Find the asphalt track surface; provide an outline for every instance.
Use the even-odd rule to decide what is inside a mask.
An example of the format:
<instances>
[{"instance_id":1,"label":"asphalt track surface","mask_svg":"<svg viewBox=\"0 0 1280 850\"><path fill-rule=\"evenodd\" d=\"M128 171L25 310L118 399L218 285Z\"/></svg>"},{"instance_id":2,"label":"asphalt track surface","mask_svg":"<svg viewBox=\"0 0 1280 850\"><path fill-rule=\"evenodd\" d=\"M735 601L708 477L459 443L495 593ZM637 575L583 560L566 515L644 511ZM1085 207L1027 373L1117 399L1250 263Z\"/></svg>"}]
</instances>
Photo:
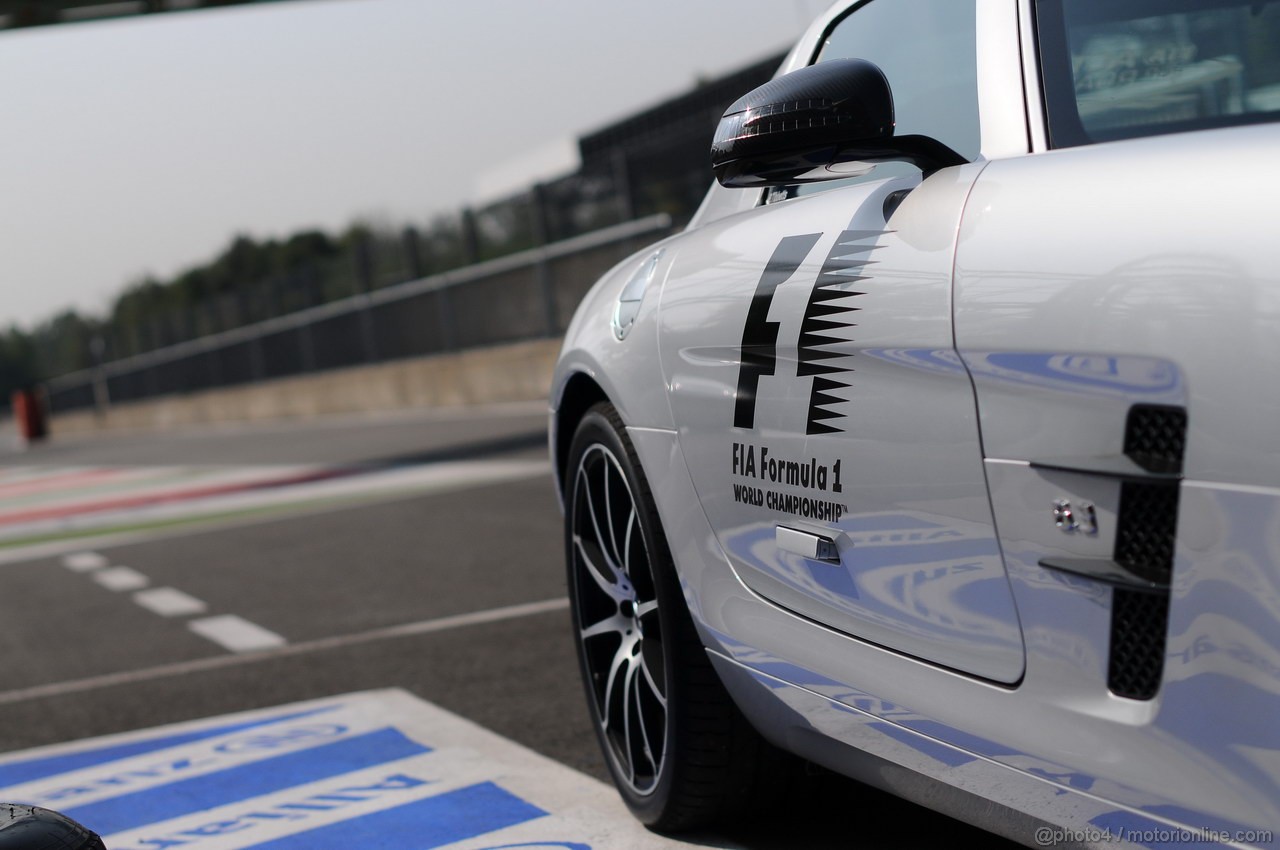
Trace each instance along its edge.
<instances>
[{"instance_id":1,"label":"asphalt track surface","mask_svg":"<svg viewBox=\"0 0 1280 850\"><path fill-rule=\"evenodd\" d=\"M398 687L580 772L608 780L586 714L568 627L559 512L546 466L545 410L526 406L193 429L169 434L57 439L23 450L0 448L0 473L6 469L118 467L324 465L371 471L412 469L428 464L511 462L536 469L487 483L460 481L426 492L392 489L375 497L304 504L287 511L251 513L86 540L114 565L126 565L153 587L176 588L210 615L232 617L284 642L283 647L239 654L190 630L181 616L159 616L89 574L65 567L65 548L0 564L0 648L6 663L0 691L0 752L378 688ZM684 837L690 846L761 848L912 848L967 844L997 849L1012 844L838 777L820 776L808 793L717 833Z\"/></svg>"}]
</instances>

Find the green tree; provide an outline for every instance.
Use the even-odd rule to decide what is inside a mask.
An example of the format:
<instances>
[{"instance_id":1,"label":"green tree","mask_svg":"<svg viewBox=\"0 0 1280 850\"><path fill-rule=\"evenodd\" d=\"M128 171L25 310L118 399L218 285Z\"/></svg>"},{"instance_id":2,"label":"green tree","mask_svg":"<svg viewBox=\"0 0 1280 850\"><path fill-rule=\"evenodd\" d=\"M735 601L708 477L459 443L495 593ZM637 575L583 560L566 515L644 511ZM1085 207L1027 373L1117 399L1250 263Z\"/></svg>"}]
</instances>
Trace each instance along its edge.
<instances>
[{"instance_id":1,"label":"green tree","mask_svg":"<svg viewBox=\"0 0 1280 850\"><path fill-rule=\"evenodd\" d=\"M37 379L37 371L34 345L29 335L17 327L12 326L0 334L0 406L6 406L14 391L31 385Z\"/></svg>"}]
</instances>

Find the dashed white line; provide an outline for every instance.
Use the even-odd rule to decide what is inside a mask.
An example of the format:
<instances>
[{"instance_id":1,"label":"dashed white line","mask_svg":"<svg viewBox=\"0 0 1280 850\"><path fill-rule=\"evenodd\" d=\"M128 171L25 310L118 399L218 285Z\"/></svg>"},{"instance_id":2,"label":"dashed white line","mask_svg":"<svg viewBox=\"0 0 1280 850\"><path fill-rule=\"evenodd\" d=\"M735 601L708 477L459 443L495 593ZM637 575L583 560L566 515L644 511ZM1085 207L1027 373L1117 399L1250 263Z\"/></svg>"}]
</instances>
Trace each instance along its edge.
<instances>
[{"instance_id":1,"label":"dashed white line","mask_svg":"<svg viewBox=\"0 0 1280 850\"><path fill-rule=\"evenodd\" d=\"M187 628L235 653L249 652L279 648L286 644L285 638L277 634L235 615L222 615L189 622Z\"/></svg>"},{"instance_id":2,"label":"dashed white line","mask_svg":"<svg viewBox=\"0 0 1280 850\"><path fill-rule=\"evenodd\" d=\"M64 566L73 571L82 573L97 570L108 566L109 560L104 556L96 552L88 551L82 551L69 554L62 559Z\"/></svg>"},{"instance_id":3,"label":"dashed white line","mask_svg":"<svg viewBox=\"0 0 1280 850\"><path fill-rule=\"evenodd\" d=\"M98 570L91 574L94 581L106 589L118 592L133 591L145 588L150 584L150 580L143 574L127 566L117 566L106 569Z\"/></svg>"},{"instance_id":4,"label":"dashed white line","mask_svg":"<svg viewBox=\"0 0 1280 850\"><path fill-rule=\"evenodd\" d=\"M203 601L172 587L148 589L150 578L128 566L101 567L109 561L97 552L79 552L62 559L68 568L89 574L96 583L109 590L118 592L137 591L133 596L134 602L160 616L171 617L189 616L206 612L208 607ZM255 652L283 647L288 643L282 636L235 615L221 615L188 622L188 629L234 653Z\"/></svg>"},{"instance_id":5,"label":"dashed white line","mask_svg":"<svg viewBox=\"0 0 1280 850\"><path fill-rule=\"evenodd\" d=\"M204 613L209 608L203 601L172 587L162 587L141 591L134 594L133 598L136 603L158 615L166 617L180 617Z\"/></svg>"}]
</instances>

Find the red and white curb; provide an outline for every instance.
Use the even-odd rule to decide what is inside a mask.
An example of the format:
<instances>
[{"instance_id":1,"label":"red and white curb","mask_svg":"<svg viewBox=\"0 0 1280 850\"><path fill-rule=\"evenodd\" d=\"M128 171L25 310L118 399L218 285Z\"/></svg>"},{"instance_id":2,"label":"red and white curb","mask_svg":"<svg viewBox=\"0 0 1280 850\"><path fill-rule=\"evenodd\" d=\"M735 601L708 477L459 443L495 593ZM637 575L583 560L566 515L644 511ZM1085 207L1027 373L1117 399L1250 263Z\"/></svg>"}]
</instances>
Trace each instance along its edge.
<instances>
[{"instance_id":1,"label":"red and white curb","mask_svg":"<svg viewBox=\"0 0 1280 850\"><path fill-rule=\"evenodd\" d=\"M228 467L164 467L85 469L48 468L42 472L27 468L0 469L0 564L108 545L117 536L122 543L173 532L177 526L196 524L238 525L280 515L312 512L358 503L434 494L548 475L550 467L546 460L485 460L451 462L373 469L310 466ZM79 547L61 538L84 539Z\"/></svg>"}]
</instances>

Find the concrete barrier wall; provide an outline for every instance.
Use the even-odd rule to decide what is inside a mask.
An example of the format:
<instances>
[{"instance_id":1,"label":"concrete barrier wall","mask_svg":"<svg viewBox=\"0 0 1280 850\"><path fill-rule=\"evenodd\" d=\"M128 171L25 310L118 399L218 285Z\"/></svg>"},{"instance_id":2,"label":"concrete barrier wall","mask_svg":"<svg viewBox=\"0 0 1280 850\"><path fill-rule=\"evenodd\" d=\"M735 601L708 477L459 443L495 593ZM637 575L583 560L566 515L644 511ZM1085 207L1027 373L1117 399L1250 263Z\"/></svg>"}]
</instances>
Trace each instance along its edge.
<instances>
[{"instance_id":1,"label":"concrete barrier wall","mask_svg":"<svg viewBox=\"0 0 1280 850\"><path fill-rule=\"evenodd\" d=\"M547 398L560 338L528 341L335 370L112 406L106 413L83 410L54 415L51 422L51 435L127 430L156 430L190 425L278 419L332 414L428 407L448 407Z\"/></svg>"}]
</instances>

